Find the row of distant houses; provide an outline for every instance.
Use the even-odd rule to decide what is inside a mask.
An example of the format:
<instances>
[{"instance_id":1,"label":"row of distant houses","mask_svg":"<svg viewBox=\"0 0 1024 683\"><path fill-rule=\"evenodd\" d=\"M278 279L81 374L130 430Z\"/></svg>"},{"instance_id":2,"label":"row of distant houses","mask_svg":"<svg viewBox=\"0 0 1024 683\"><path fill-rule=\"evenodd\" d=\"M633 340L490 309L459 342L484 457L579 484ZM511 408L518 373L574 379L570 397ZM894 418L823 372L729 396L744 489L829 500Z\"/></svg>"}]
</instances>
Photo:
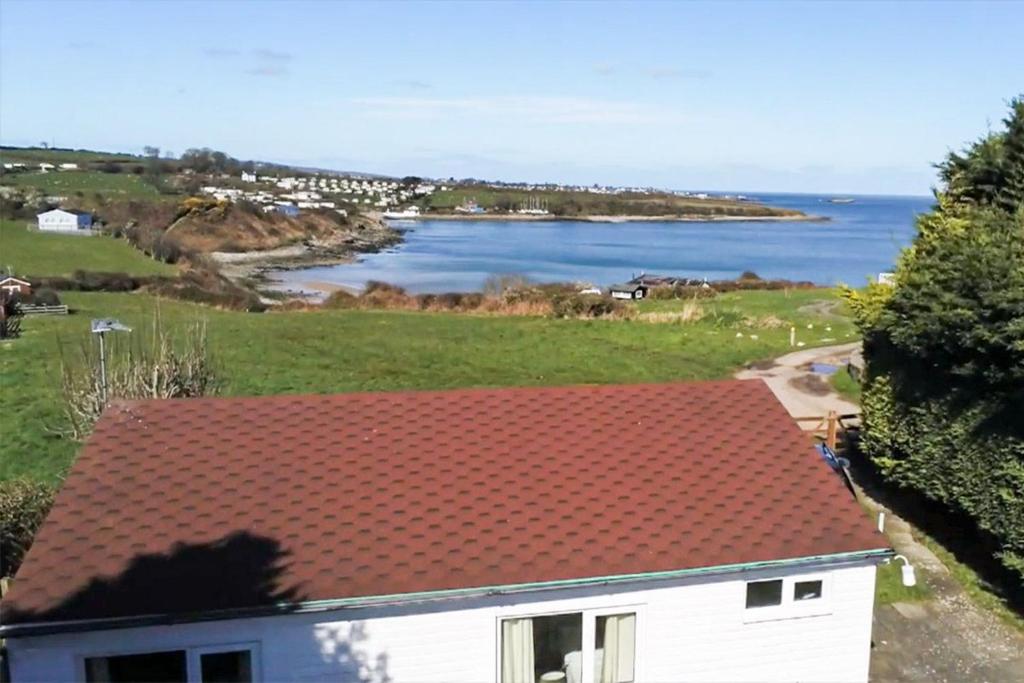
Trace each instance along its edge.
<instances>
[{"instance_id":1,"label":"row of distant houses","mask_svg":"<svg viewBox=\"0 0 1024 683\"><path fill-rule=\"evenodd\" d=\"M209 186L202 188L204 192L220 200L235 201L248 201L259 204L293 205L300 209L332 209L342 213L336 206L339 201L350 204L365 205L384 210L433 193L439 188L431 183L422 183L412 186L392 180L355 178L317 175L296 177L259 176L255 173L242 171L241 182L250 183L265 183L265 188L252 191L231 187Z\"/></svg>"},{"instance_id":2,"label":"row of distant houses","mask_svg":"<svg viewBox=\"0 0 1024 683\"><path fill-rule=\"evenodd\" d=\"M30 169L38 168L39 171L44 173L55 170L63 171L74 170L78 170L79 167L77 163L70 163L52 164L50 163L28 164L16 162L2 164L5 171L26 171Z\"/></svg>"}]
</instances>

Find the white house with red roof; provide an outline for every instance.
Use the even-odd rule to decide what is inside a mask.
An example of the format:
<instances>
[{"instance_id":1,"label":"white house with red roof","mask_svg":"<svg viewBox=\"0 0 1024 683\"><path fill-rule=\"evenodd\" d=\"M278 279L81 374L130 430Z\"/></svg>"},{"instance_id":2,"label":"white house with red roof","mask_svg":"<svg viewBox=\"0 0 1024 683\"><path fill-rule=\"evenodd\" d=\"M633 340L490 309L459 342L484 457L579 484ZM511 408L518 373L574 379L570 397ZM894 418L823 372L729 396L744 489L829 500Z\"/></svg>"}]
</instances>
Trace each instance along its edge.
<instances>
[{"instance_id":1,"label":"white house with red roof","mask_svg":"<svg viewBox=\"0 0 1024 683\"><path fill-rule=\"evenodd\" d=\"M0 609L13 680L315 681L623 683L635 681L867 681L876 565L892 555L885 538L874 530L836 470L822 458L761 381L724 381L622 386L498 389L126 402L110 406L83 450Z\"/></svg>"}]
</instances>

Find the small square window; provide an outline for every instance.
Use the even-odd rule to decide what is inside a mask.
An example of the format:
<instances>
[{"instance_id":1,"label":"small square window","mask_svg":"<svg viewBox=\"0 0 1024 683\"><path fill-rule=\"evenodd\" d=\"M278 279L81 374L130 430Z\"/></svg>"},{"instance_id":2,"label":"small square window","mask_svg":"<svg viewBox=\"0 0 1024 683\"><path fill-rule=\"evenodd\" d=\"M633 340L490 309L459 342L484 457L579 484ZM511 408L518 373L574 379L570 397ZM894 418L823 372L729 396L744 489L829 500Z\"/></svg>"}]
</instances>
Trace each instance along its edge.
<instances>
[{"instance_id":1,"label":"small square window","mask_svg":"<svg viewBox=\"0 0 1024 683\"><path fill-rule=\"evenodd\" d=\"M89 683L126 683L163 682L170 683L186 681L186 652L182 651L172 651L101 657L85 658L85 680Z\"/></svg>"},{"instance_id":2,"label":"small square window","mask_svg":"<svg viewBox=\"0 0 1024 683\"><path fill-rule=\"evenodd\" d=\"M776 580L752 582L747 583L746 602L746 608L756 608L781 605L782 600L783 580Z\"/></svg>"},{"instance_id":3,"label":"small square window","mask_svg":"<svg viewBox=\"0 0 1024 683\"><path fill-rule=\"evenodd\" d=\"M794 584L794 601L800 601L818 599L822 597L823 593L823 582L820 580L812 581L799 581Z\"/></svg>"},{"instance_id":4,"label":"small square window","mask_svg":"<svg viewBox=\"0 0 1024 683\"><path fill-rule=\"evenodd\" d=\"M251 668L251 655L249 650L203 653L200 658L201 668L202 683L251 683L252 679Z\"/></svg>"}]
</instances>

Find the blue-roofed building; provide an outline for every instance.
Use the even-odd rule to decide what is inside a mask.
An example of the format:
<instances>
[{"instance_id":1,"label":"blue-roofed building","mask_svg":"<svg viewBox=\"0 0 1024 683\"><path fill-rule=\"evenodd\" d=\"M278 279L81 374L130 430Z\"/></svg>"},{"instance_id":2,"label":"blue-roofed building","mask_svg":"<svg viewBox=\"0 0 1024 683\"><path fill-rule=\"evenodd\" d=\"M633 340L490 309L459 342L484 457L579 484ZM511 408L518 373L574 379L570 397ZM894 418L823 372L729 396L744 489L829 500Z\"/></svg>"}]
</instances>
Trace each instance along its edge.
<instances>
[{"instance_id":1,"label":"blue-roofed building","mask_svg":"<svg viewBox=\"0 0 1024 683\"><path fill-rule=\"evenodd\" d=\"M299 215L299 208L293 205L277 205L276 210L280 213L290 217L295 217Z\"/></svg>"}]
</instances>

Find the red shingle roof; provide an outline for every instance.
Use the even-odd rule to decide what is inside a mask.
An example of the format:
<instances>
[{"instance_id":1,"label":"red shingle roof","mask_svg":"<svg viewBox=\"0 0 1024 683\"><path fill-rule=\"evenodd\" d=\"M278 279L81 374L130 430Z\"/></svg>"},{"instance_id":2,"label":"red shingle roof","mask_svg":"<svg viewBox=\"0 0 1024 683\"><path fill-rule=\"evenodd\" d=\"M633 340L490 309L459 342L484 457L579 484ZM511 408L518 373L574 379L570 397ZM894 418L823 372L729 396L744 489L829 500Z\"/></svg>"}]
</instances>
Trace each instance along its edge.
<instances>
[{"instance_id":1,"label":"red shingle roof","mask_svg":"<svg viewBox=\"0 0 1024 683\"><path fill-rule=\"evenodd\" d=\"M282 603L635 574L874 550L888 547L839 480L763 383L757 380L623 386L527 388L128 402L109 408L82 452L15 581L3 610L6 624L192 612Z\"/></svg>"}]
</instances>

